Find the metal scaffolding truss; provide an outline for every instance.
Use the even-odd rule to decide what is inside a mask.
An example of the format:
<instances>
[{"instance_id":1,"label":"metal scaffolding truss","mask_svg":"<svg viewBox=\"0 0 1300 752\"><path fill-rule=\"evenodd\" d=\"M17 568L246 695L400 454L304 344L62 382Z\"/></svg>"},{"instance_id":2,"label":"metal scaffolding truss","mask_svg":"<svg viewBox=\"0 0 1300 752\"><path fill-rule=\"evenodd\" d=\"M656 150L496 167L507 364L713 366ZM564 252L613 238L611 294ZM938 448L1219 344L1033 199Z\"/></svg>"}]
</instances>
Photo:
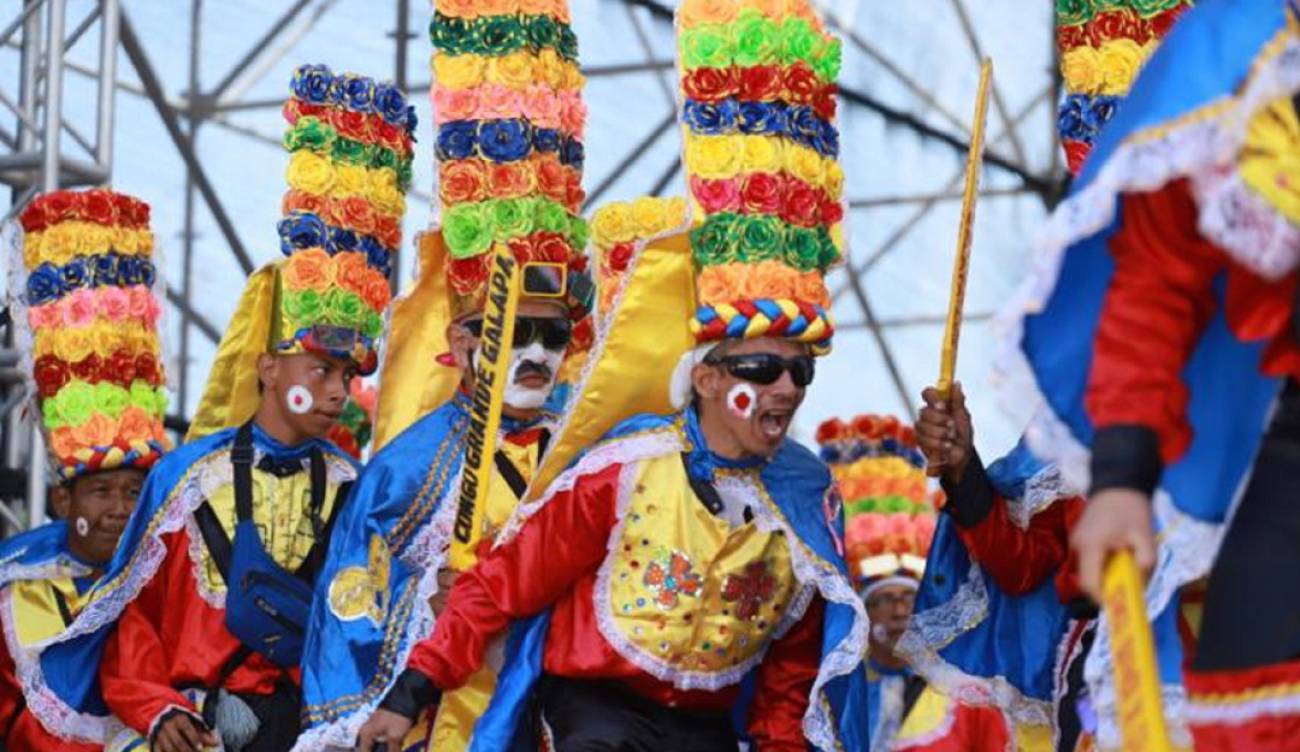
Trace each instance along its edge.
<instances>
[{"instance_id":1,"label":"metal scaffolding truss","mask_svg":"<svg viewBox=\"0 0 1300 752\"><path fill-rule=\"evenodd\" d=\"M369 73L388 73L422 110L421 136L428 136L428 0L281 0L168 3L171 16L188 10L188 27L170 19L171 54L160 58L157 39L141 33L147 14L159 12L153 0L36 0L24 0L13 19L0 22L0 56L17 54L16 81L0 78L0 181L13 187L10 217L40 188L105 183L113 176L114 95L148 104L167 141L150 145L178 156L182 174L158 178L182 189L147 197L154 203L174 202L179 220L179 274L168 274L167 301L179 323L171 344L180 367L175 374L178 408L170 423L182 428L208 369L197 352L215 345L225 324L200 305L213 252L226 255L245 276L265 257L250 251L248 231L227 208L243 188L219 177L221 165L197 147L210 131L237 137L254 149L280 146L280 133L267 125L267 114L278 110L284 97L268 93L269 77L310 44L316 31L344 9L367 25L351 32L389 40L392 61L370 61ZM951 173L931 175L925 189L848 196L852 219L869 223L880 237L866 247L858 243L832 284L841 331L870 333L899 404L909 406L920 384L908 382L892 336L942 324L942 300L933 305L934 314L881 310L872 287L873 276L939 210L960 200L961 164L969 139L968 97L946 96L876 42L860 26L861 7L830 2L821 10L845 40L846 69L870 70L870 77L847 78L842 85L843 119L865 119L953 157ZM625 59L601 60L583 67L589 81L653 81L657 102L643 103L631 136L616 139L619 148L589 161L587 208L628 192L657 195L681 190L681 159L662 157L676 125L676 86L671 38L672 6L659 0L573 0L574 11L625 17L612 43ZM986 166L990 176L981 195L986 202L1019 200L1031 195L1044 207L1054 203L1062 187L1062 170L1048 130L1057 94L1055 78L1045 66L1034 96L1011 105L1000 88L994 92ZM0 409L6 412L0 497L40 496L38 473L26 483L6 482L26 476L34 448L13 407L23 403L15 352L0 353L0 380L8 377ZM923 0L915 5L944 24L965 49L948 49L949 65L973 65L988 49L970 0ZM65 80L97 98L94 122L73 122L64 113ZM230 11L229 3L259 22L213 39L212 17ZM72 60L67 53L95 28L102 48L97 56ZM431 204L428 179L410 194L413 204ZM220 242L199 232L203 211L210 218ZM849 171L855 169L853 145L845 143ZM974 310L968 320L987 321L989 310ZM1042 50L1050 49L1049 24L1043 24ZM39 518L44 508L32 504L29 518ZM1050 2L1041 0L1043 18L1050 19ZM174 53L186 35L185 55ZM876 185L893 185L886 172ZM118 72L118 49L126 64Z\"/></svg>"}]
</instances>

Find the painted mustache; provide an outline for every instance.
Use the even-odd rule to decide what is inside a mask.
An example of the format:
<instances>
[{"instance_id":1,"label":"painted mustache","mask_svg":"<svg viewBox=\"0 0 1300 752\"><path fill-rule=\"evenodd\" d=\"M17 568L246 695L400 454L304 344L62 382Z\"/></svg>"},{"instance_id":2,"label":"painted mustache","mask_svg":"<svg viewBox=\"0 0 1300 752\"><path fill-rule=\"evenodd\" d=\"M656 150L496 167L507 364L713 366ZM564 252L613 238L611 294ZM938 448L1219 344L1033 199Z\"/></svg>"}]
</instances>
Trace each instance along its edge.
<instances>
[{"instance_id":1,"label":"painted mustache","mask_svg":"<svg viewBox=\"0 0 1300 752\"><path fill-rule=\"evenodd\" d=\"M515 381L517 382L527 376L535 374L549 381L552 376L552 370L547 364L528 360L524 360L519 363L515 376Z\"/></svg>"}]
</instances>

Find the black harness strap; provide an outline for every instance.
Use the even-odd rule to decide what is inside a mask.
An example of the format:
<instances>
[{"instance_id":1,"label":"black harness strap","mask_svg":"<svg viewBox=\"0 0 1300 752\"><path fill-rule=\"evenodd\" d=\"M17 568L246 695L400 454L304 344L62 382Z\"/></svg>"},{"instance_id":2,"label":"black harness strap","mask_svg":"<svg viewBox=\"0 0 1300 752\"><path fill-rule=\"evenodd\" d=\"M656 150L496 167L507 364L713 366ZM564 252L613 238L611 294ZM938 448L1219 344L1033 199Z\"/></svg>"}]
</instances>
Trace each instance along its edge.
<instances>
[{"instance_id":1,"label":"black harness strap","mask_svg":"<svg viewBox=\"0 0 1300 752\"><path fill-rule=\"evenodd\" d=\"M52 582L50 585L57 609L65 627L71 627L73 620L73 615L65 596Z\"/></svg>"}]
</instances>

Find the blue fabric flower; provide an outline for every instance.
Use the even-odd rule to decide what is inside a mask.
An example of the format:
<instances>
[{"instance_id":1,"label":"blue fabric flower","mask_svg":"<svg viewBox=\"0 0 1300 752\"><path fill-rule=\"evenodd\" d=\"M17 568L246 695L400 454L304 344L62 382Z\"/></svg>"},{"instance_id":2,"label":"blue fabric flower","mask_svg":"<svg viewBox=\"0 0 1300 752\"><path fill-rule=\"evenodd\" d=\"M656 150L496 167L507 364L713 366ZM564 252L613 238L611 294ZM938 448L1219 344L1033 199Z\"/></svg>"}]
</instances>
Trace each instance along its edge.
<instances>
[{"instance_id":1,"label":"blue fabric flower","mask_svg":"<svg viewBox=\"0 0 1300 752\"><path fill-rule=\"evenodd\" d=\"M41 265L31 272L27 281L27 289L28 305L35 306L55 301L64 294L63 277L58 267L47 262Z\"/></svg>"},{"instance_id":2,"label":"blue fabric flower","mask_svg":"<svg viewBox=\"0 0 1300 752\"><path fill-rule=\"evenodd\" d=\"M1087 98L1081 95L1070 95L1061 102L1058 111L1057 127L1062 140L1090 140L1084 121L1084 113L1087 106Z\"/></svg>"},{"instance_id":3,"label":"blue fabric flower","mask_svg":"<svg viewBox=\"0 0 1300 752\"><path fill-rule=\"evenodd\" d=\"M787 116L784 105L777 103L755 102L744 102L738 105L737 129L742 133L760 135L779 135L786 132L788 125L786 120Z\"/></svg>"},{"instance_id":4,"label":"blue fabric flower","mask_svg":"<svg viewBox=\"0 0 1300 752\"><path fill-rule=\"evenodd\" d=\"M338 78L339 97L340 103L358 112L368 113L372 111L375 98L375 84L373 80L367 77L348 74Z\"/></svg>"},{"instance_id":5,"label":"blue fabric flower","mask_svg":"<svg viewBox=\"0 0 1300 752\"><path fill-rule=\"evenodd\" d=\"M355 251L358 247L360 242L358 233L348 228L342 227L329 227L329 252L333 254L350 251Z\"/></svg>"},{"instance_id":6,"label":"blue fabric flower","mask_svg":"<svg viewBox=\"0 0 1300 752\"><path fill-rule=\"evenodd\" d=\"M330 101L334 77L327 65L305 65L299 67L295 73L291 84L291 88L295 96L304 101L314 104L321 105Z\"/></svg>"},{"instance_id":7,"label":"blue fabric flower","mask_svg":"<svg viewBox=\"0 0 1300 752\"><path fill-rule=\"evenodd\" d=\"M156 267L152 262L143 260L139 264L139 283L149 287L152 287L156 281Z\"/></svg>"},{"instance_id":8,"label":"blue fabric flower","mask_svg":"<svg viewBox=\"0 0 1300 752\"><path fill-rule=\"evenodd\" d=\"M391 268L390 251L372 236L361 236L358 250L365 253L369 265L378 270L386 276L388 276Z\"/></svg>"},{"instance_id":9,"label":"blue fabric flower","mask_svg":"<svg viewBox=\"0 0 1300 752\"><path fill-rule=\"evenodd\" d=\"M510 162L522 160L532 152L532 128L522 118L482 122L479 131L480 152L487 158L496 162Z\"/></svg>"},{"instance_id":10,"label":"blue fabric flower","mask_svg":"<svg viewBox=\"0 0 1300 752\"><path fill-rule=\"evenodd\" d=\"M281 247L284 254L289 255L295 250L325 246L328 236L328 229L324 221L314 213L304 212L294 212L278 223L277 227L281 240Z\"/></svg>"},{"instance_id":11,"label":"blue fabric flower","mask_svg":"<svg viewBox=\"0 0 1300 752\"><path fill-rule=\"evenodd\" d=\"M700 102L687 99L683 113L683 118L688 127L695 133L707 135L717 135L732 132L736 127L740 109L733 99L725 99L716 103Z\"/></svg>"},{"instance_id":12,"label":"blue fabric flower","mask_svg":"<svg viewBox=\"0 0 1300 752\"><path fill-rule=\"evenodd\" d=\"M1114 115L1118 102L1118 98L1110 96L1097 96L1083 110L1083 116L1084 128L1095 136L1101 129Z\"/></svg>"},{"instance_id":13,"label":"blue fabric flower","mask_svg":"<svg viewBox=\"0 0 1300 752\"><path fill-rule=\"evenodd\" d=\"M811 147L821 137L822 121L811 107L803 106L794 106L789 109L788 118L788 126L791 137L800 143Z\"/></svg>"},{"instance_id":14,"label":"blue fabric flower","mask_svg":"<svg viewBox=\"0 0 1300 752\"><path fill-rule=\"evenodd\" d=\"M399 126L405 126L410 129L406 121L408 112L407 102L401 91L391 84L381 83L376 86L374 96L374 108L388 124Z\"/></svg>"},{"instance_id":15,"label":"blue fabric flower","mask_svg":"<svg viewBox=\"0 0 1300 752\"><path fill-rule=\"evenodd\" d=\"M91 285L91 271L84 257L77 257L61 268L63 288L66 292Z\"/></svg>"},{"instance_id":16,"label":"blue fabric flower","mask_svg":"<svg viewBox=\"0 0 1300 752\"><path fill-rule=\"evenodd\" d=\"M439 128L436 149L438 159L444 161L466 159L474 154L478 141L479 123L475 120L465 120L445 123Z\"/></svg>"},{"instance_id":17,"label":"blue fabric flower","mask_svg":"<svg viewBox=\"0 0 1300 752\"><path fill-rule=\"evenodd\" d=\"M825 156L832 158L838 158L840 146L838 130L828 122L821 122L819 130L811 145L816 151Z\"/></svg>"},{"instance_id":18,"label":"blue fabric flower","mask_svg":"<svg viewBox=\"0 0 1300 752\"><path fill-rule=\"evenodd\" d=\"M97 287L115 284L118 277L118 262L120 257L113 251L106 254L89 257L92 279L92 286Z\"/></svg>"},{"instance_id":19,"label":"blue fabric flower","mask_svg":"<svg viewBox=\"0 0 1300 752\"><path fill-rule=\"evenodd\" d=\"M563 143L560 154L560 159L561 163L572 166L577 169L581 169L585 160L585 148L582 142L577 139L571 138L566 138Z\"/></svg>"},{"instance_id":20,"label":"blue fabric flower","mask_svg":"<svg viewBox=\"0 0 1300 752\"><path fill-rule=\"evenodd\" d=\"M534 130L533 135L533 145L535 150L539 152L556 152L560 151L561 136L558 130L546 128L539 128Z\"/></svg>"}]
</instances>

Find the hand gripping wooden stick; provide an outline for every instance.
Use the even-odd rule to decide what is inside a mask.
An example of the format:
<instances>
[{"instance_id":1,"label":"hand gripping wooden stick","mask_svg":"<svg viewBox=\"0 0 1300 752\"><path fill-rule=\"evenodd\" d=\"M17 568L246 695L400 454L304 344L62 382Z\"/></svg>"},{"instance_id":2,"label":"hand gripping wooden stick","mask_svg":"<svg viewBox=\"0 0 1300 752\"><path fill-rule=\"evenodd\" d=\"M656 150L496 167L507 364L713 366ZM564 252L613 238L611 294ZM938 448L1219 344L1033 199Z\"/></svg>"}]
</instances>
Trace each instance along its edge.
<instances>
[{"instance_id":1,"label":"hand gripping wooden stick","mask_svg":"<svg viewBox=\"0 0 1300 752\"><path fill-rule=\"evenodd\" d=\"M1172 752L1164 717L1159 677L1156 666L1154 644L1145 606L1143 582L1131 552L1125 549L1112 555L1105 566L1102 585L1102 606L1109 621L1112 646L1112 667L1116 684L1118 718L1124 749L1141 750L1148 752Z\"/></svg>"},{"instance_id":2,"label":"hand gripping wooden stick","mask_svg":"<svg viewBox=\"0 0 1300 752\"><path fill-rule=\"evenodd\" d=\"M941 354L940 372L937 389L946 400L950 394L954 377L972 242L973 222L983 159L988 103L992 74L992 61L986 57L981 65L978 93L966 168L965 184L951 284L950 300Z\"/></svg>"}]
</instances>

